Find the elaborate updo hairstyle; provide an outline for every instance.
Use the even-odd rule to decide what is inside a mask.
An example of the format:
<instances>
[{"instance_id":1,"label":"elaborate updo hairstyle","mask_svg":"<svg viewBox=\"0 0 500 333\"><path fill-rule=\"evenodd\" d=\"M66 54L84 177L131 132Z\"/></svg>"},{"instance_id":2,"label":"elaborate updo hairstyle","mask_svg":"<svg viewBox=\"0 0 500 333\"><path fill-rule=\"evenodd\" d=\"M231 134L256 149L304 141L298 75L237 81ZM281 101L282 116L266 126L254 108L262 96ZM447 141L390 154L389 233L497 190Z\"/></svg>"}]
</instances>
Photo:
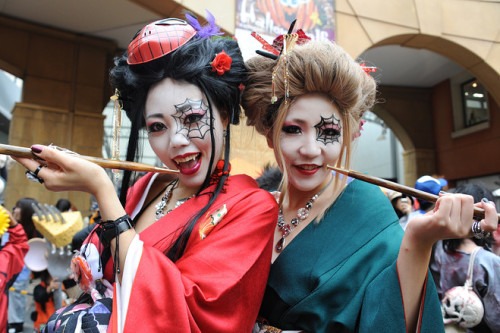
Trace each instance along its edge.
<instances>
[{"instance_id":1,"label":"elaborate updo hairstyle","mask_svg":"<svg viewBox=\"0 0 500 333\"><path fill-rule=\"evenodd\" d=\"M286 56L286 60L275 60L261 56L256 56L247 61L248 79L246 87L242 97L242 104L247 120L247 124L255 127L258 132L272 139L280 167L284 170L284 186L287 181L286 165L284 165L279 142L281 129L289 107L293 104L296 97L311 93L317 93L326 96L339 110L343 124L342 128L343 142L340 157L336 166L350 167L351 140L359 130L361 116L374 105L376 94L376 84L374 79L364 71L360 65L338 45L329 41L310 41L301 45L297 45ZM285 103L285 84L287 83L289 95ZM271 103L274 83L274 94L277 98L275 104Z\"/></svg>"},{"instance_id":2,"label":"elaborate updo hairstyle","mask_svg":"<svg viewBox=\"0 0 500 333\"><path fill-rule=\"evenodd\" d=\"M207 26L201 26L197 19L190 14L186 14L187 22L176 18L156 21L146 26L138 32L123 55L115 59L115 66L110 72L110 81L113 88L118 90L123 108L131 121L131 130L126 157L130 161L136 160L140 156L139 145L139 132L145 125L144 114L147 95L152 85L166 78L195 85L200 89L207 99L210 116L210 133L212 144L212 153L207 174L204 182L197 194L209 185L213 167L216 163L214 153L213 111L212 104L216 106L222 118L229 120L225 133L224 171L229 170L230 130L229 124L238 124L240 119L240 90L246 79L245 65L237 42L231 38L221 36L220 28L216 26L214 17L207 12ZM170 258L175 261L182 253L192 228L198 218L206 212L220 191L228 175L223 172L209 201L186 227L179 239L180 244L174 245L172 251L177 253ZM221 73L216 71L212 66L215 56L224 51L231 60L230 67ZM120 193L120 200L125 206L126 195L132 179L132 173L125 170Z\"/></svg>"}]
</instances>

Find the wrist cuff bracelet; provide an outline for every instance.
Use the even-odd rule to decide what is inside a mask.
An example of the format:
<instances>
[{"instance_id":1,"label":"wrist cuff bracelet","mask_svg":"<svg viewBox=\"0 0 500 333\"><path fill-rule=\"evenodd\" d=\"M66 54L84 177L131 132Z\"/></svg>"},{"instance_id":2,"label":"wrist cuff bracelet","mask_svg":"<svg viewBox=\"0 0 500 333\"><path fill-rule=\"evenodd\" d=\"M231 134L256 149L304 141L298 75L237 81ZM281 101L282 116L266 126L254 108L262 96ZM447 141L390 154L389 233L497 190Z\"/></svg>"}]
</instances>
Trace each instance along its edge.
<instances>
[{"instance_id":1,"label":"wrist cuff bracelet","mask_svg":"<svg viewBox=\"0 0 500 333\"><path fill-rule=\"evenodd\" d=\"M99 237L101 242L105 247L109 246L111 241L122 233L132 228L131 218L127 214L114 221L105 221L100 223L101 232Z\"/></svg>"}]
</instances>

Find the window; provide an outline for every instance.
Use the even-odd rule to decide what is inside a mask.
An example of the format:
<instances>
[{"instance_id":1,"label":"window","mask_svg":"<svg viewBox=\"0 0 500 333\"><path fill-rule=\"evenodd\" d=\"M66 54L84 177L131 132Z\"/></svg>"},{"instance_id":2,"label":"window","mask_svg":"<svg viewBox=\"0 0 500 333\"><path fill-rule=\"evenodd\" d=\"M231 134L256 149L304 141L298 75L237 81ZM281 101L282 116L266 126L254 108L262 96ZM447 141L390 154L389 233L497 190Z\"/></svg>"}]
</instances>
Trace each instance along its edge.
<instances>
[{"instance_id":1,"label":"window","mask_svg":"<svg viewBox=\"0 0 500 333\"><path fill-rule=\"evenodd\" d=\"M485 87L473 76L468 72L464 71L450 78L450 84L452 101L453 115L453 121L454 129L451 135L452 138L456 138L490 128L489 122L488 97Z\"/></svg>"},{"instance_id":2,"label":"window","mask_svg":"<svg viewBox=\"0 0 500 333\"><path fill-rule=\"evenodd\" d=\"M470 127L488 121L488 113L487 94L485 88L475 79L473 79L468 81L461 84L461 90L463 110L464 122L464 127Z\"/></svg>"}]
</instances>

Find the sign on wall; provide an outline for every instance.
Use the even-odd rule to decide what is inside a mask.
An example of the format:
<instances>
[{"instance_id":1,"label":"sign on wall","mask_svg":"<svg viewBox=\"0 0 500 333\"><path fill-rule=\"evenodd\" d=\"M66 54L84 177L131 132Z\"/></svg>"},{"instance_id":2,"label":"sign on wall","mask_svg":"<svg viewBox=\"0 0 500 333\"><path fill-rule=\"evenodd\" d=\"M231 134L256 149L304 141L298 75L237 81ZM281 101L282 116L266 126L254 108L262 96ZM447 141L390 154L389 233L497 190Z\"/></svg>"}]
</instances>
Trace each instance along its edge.
<instances>
[{"instance_id":1,"label":"sign on wall","mask_svg":"<svg viewBox=\"0 0 500 333\"><path fill-rule=\"evenodd\" d=\"M276 36L286 33L292 21L296 18L295 30L302 28L311 39L324 39L335 40L335 21L334 0L237 0L236 7L236 28L241 30L254 31L261 35L271 37L271 41Z\"/></svg>"}]
</instances>

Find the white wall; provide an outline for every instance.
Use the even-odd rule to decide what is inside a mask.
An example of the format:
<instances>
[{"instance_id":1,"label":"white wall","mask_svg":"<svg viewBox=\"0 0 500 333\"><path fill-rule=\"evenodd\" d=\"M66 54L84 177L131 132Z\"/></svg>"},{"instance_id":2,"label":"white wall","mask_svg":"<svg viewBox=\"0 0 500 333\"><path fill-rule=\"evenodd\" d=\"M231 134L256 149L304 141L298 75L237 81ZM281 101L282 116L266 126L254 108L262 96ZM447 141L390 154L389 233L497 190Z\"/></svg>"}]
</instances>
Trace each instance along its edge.
<instances>
[{"instance_id":1,"label":"white wall","mask_svg":"<svg viewBox=\"0 0 500 333\"><path fill-rule=\"evenodd\" d=\"M389 178L396 179L398 183L403 183L403 172L402 147L400 143L389 128L386 128L386 132L383 136L383 128L379 123L368 121L364 125L360 136L355 142L355 146L352 159L351 169L357 171L381 178ZM370 113L370 117L377 117Z\"/></svg>"}]
</instances>

